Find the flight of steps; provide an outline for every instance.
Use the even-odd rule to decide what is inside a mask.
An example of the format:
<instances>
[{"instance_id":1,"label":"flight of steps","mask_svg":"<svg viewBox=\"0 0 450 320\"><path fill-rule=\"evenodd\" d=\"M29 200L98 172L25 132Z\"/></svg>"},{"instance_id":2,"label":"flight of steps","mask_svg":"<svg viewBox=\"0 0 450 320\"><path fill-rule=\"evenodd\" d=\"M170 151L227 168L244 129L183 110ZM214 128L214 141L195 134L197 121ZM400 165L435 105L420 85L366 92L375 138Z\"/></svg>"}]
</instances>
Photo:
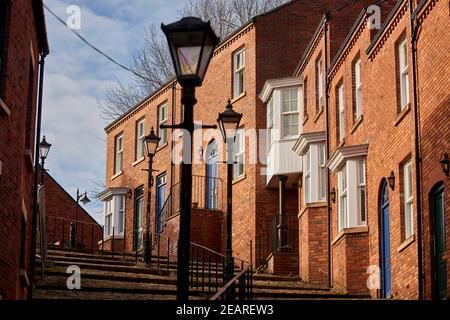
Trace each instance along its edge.
<instances>
[{"instance_id":1,"label":"flight of steps","mask_svg":"<svg viewBox=\"0 0 450 320\"><path fill-rule=\"evenodd\" d=\"M52 299L109 300L176 300L176 264L172 262L167 263L166 258L160 258L159 262L160 266L159 270L152 269L141 266L136 266L135 256L129 255L113 257L106 253L102 255L81 253L73 251L53 248L48 251L48 265L45 269L45 277L41 279L41 269L36 269L35 286L33 293L33 299L43 300ZM328 288L306 284L293 277L258 274L254 274L253 281L253 300L286 300L309 299L338 299L361 298L357 296L352 297L340 294L334 293ZM81 270L81 290L69 290L66 283L69 276L66 268L72 265L78 265ZM208 296L198 291L190 289L191 300L207 300ZM152 264L155 268L158 262L153 256ZM215 278L210 281L215 282ZM211 295L216 292L211 291Z\"/></svg>"}]
</instances>

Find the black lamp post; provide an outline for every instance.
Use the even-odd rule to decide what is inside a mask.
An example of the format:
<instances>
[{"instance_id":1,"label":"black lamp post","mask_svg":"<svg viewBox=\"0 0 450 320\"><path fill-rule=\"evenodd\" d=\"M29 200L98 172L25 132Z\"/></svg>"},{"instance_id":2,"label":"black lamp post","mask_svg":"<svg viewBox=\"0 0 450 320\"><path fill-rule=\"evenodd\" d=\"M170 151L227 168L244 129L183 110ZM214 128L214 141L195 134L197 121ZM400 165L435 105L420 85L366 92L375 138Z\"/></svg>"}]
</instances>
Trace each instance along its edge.
<instances>
[{"instance_id":1,"label":"black lamp post","mask_svg":"<svg viewBox=\"0 0 450 320\"><path fill-rule=\"evenodd\" d=\"M147 150L148 166L148 180L147 197L146 220L145 242L144 251L144 262L147 266L151 267L151 244L150 221L151 199L151 189L153 185L153 179L152 175L153 169L153 158L156 153L160 141L160 137L156 136L153 126L149 135L145 137L145 141Z\"/></svg>"},{"instance_id":2,"label":"black lamp post","mask_svg":"<svg viewBox=\"0 0 450 320\"><path fill-rule=\"evenodd\" d=\"M230 281L234 275L234 263L232 253L232 186L233 174L234 154L233 149L237 131L242 118L242 114L235 112L229 99L225 111L219 114L217 121L227 148L227 227L227 238L226 257L225 278L226 282ZM234 300L235 292L234 286L228 289L226 295L227 300Z\"/></svg>"},{"instance_id":3,"label":"black lamp post","mask_svg":"<svg viewBox=\"0 0 450 320\"><path fill-rule=\"evenodd\" d=\"M52 145L51 144L47 142L45 136L43 136L43 140L41 141L39 145L40 149L41 169L41 185L45 184L44 183L44 178L45 170L44 165L50 149Z\"/></svg>"},{"instance_id":4,"label":"black lamp post","mask_svg":"<svg viewBox=\"0 0 450 320\"><path fill-rule=\"evenodd\" d=\"M70 246L73 248L77 247L77 232L78 214L78 210L79 204L80 202L85 205L91 202L87 195L87 191L84 192L86 193L80 194L80 192L78 188L77 189L76 201L75 220L71 222L70 229Z\"/></svg>"},{"instance_id":5,"label":"black lamp post","mask_svg":"<svg viewBox=\"0 0 450 320\"><path fill-rule=\"evenodd\" d=\"M193 114L193 107L197 101L195 97L195 88L201 85L215 48L219 42L219 38L215 34L209 22L203 22L200 18L187 17L168 25L160 25L167 38L178 82L182 87L182 95L181 102L184 106L184 123L172 128L183 128L190 135L183 138L183 161L181 165L181 205L178 247L177 288L177 299L185 301L189 299L189 264L190 232L192 197L192 138L194 129Z\"/></svg>"}]
</instances>

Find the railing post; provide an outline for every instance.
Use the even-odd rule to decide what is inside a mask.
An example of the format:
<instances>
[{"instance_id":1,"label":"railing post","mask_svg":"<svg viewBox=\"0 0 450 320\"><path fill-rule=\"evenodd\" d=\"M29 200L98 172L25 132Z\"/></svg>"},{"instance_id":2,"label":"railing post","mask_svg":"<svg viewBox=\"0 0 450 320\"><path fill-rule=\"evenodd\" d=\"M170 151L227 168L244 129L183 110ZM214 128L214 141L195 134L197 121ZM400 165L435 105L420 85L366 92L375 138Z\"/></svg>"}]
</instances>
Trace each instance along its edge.
<instances>
[{"instance_id":1,"label":"railing post","mask_svg":"<svg viewBox=\"0 0 450 320\"><path fill-rule=\"evenodd\" d=\"M115 240L114 242L115 232L115 227L112 227L112 241L111 246L112 258L114 258L114 244Z\"/></svg>"}]
</instances>

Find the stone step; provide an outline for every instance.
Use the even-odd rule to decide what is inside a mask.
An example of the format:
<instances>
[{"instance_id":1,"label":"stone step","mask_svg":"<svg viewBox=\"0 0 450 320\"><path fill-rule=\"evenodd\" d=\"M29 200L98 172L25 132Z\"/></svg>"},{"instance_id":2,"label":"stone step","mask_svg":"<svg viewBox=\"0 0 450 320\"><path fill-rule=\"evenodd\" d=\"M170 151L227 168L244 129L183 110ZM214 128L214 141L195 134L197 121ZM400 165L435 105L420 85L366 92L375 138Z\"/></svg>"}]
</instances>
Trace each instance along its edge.
<instances>
[{"instance_id":1,"label":"stone step","mask_svg":"<svg viewBox=\"0 0 450 320\"><path fill-rule=\"evenodd\" d=\"M257 280L253 279L253 287L263 289L302 289L316 291L330 292L330 289L328 287L317 285L307 283L299 281L291 281L293 282L285 281L271 281Z\"/></svg>"},{"instance_id":2,"label":"stone step","mask_svg":"<svg viewBox=\"0 0 450 320\"><path fill-rule=\"evenodd\" d=\"M253 296L255 300L264 299L270 300L275 299L350 299L348 298L357 299L362 299L367 298L367 296L359 295L346 295L342 294L334 293L330 291L321 291L317 290L285 288L281 289L276 288L267 289L263 289L255 287L253 289Z\"/></svg>"},{"instance_id":3,"label":"stone step","mask_svg":"<svg viewBox=\"0 0 450 320\"><path fill-rule=\"evenodd\" d=\"M118 260L108 259L101 259L97 257L93 258L85 257L78 257L58 255L48 255L47 257L47 261L65 261L74 262L75 264L79 262L90 263L98 264L117 265L130 266L134 266L135 264L134 262Z\"/></svg>"}]
</instances>

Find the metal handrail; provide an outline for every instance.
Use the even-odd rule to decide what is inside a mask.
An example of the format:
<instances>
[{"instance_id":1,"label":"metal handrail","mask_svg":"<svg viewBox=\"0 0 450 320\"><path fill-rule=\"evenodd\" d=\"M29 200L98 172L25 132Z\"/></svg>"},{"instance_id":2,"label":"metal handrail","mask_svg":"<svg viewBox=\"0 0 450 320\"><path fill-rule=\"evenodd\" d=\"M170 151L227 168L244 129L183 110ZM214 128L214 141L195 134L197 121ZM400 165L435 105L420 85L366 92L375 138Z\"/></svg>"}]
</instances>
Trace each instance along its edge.
<instances>
[{"instance_id":1,"label":"metal handrail","mask_svg":"<svg viewBox=\"0 0 450 320\"><path fill-rule=\"evenodd\" d=\"M217 300L220 298L224 299L224 296L228 290L233 290L239 280L239 300L251 300L251 287L252 269L250 264L236 275L229 281L214 295L209 299L212 301ZM245 279L246 274L250 279ZM244 287L244 290L241 288ZM244 285L247 284L247 286Z\"/></svg>"}]
</instances>

